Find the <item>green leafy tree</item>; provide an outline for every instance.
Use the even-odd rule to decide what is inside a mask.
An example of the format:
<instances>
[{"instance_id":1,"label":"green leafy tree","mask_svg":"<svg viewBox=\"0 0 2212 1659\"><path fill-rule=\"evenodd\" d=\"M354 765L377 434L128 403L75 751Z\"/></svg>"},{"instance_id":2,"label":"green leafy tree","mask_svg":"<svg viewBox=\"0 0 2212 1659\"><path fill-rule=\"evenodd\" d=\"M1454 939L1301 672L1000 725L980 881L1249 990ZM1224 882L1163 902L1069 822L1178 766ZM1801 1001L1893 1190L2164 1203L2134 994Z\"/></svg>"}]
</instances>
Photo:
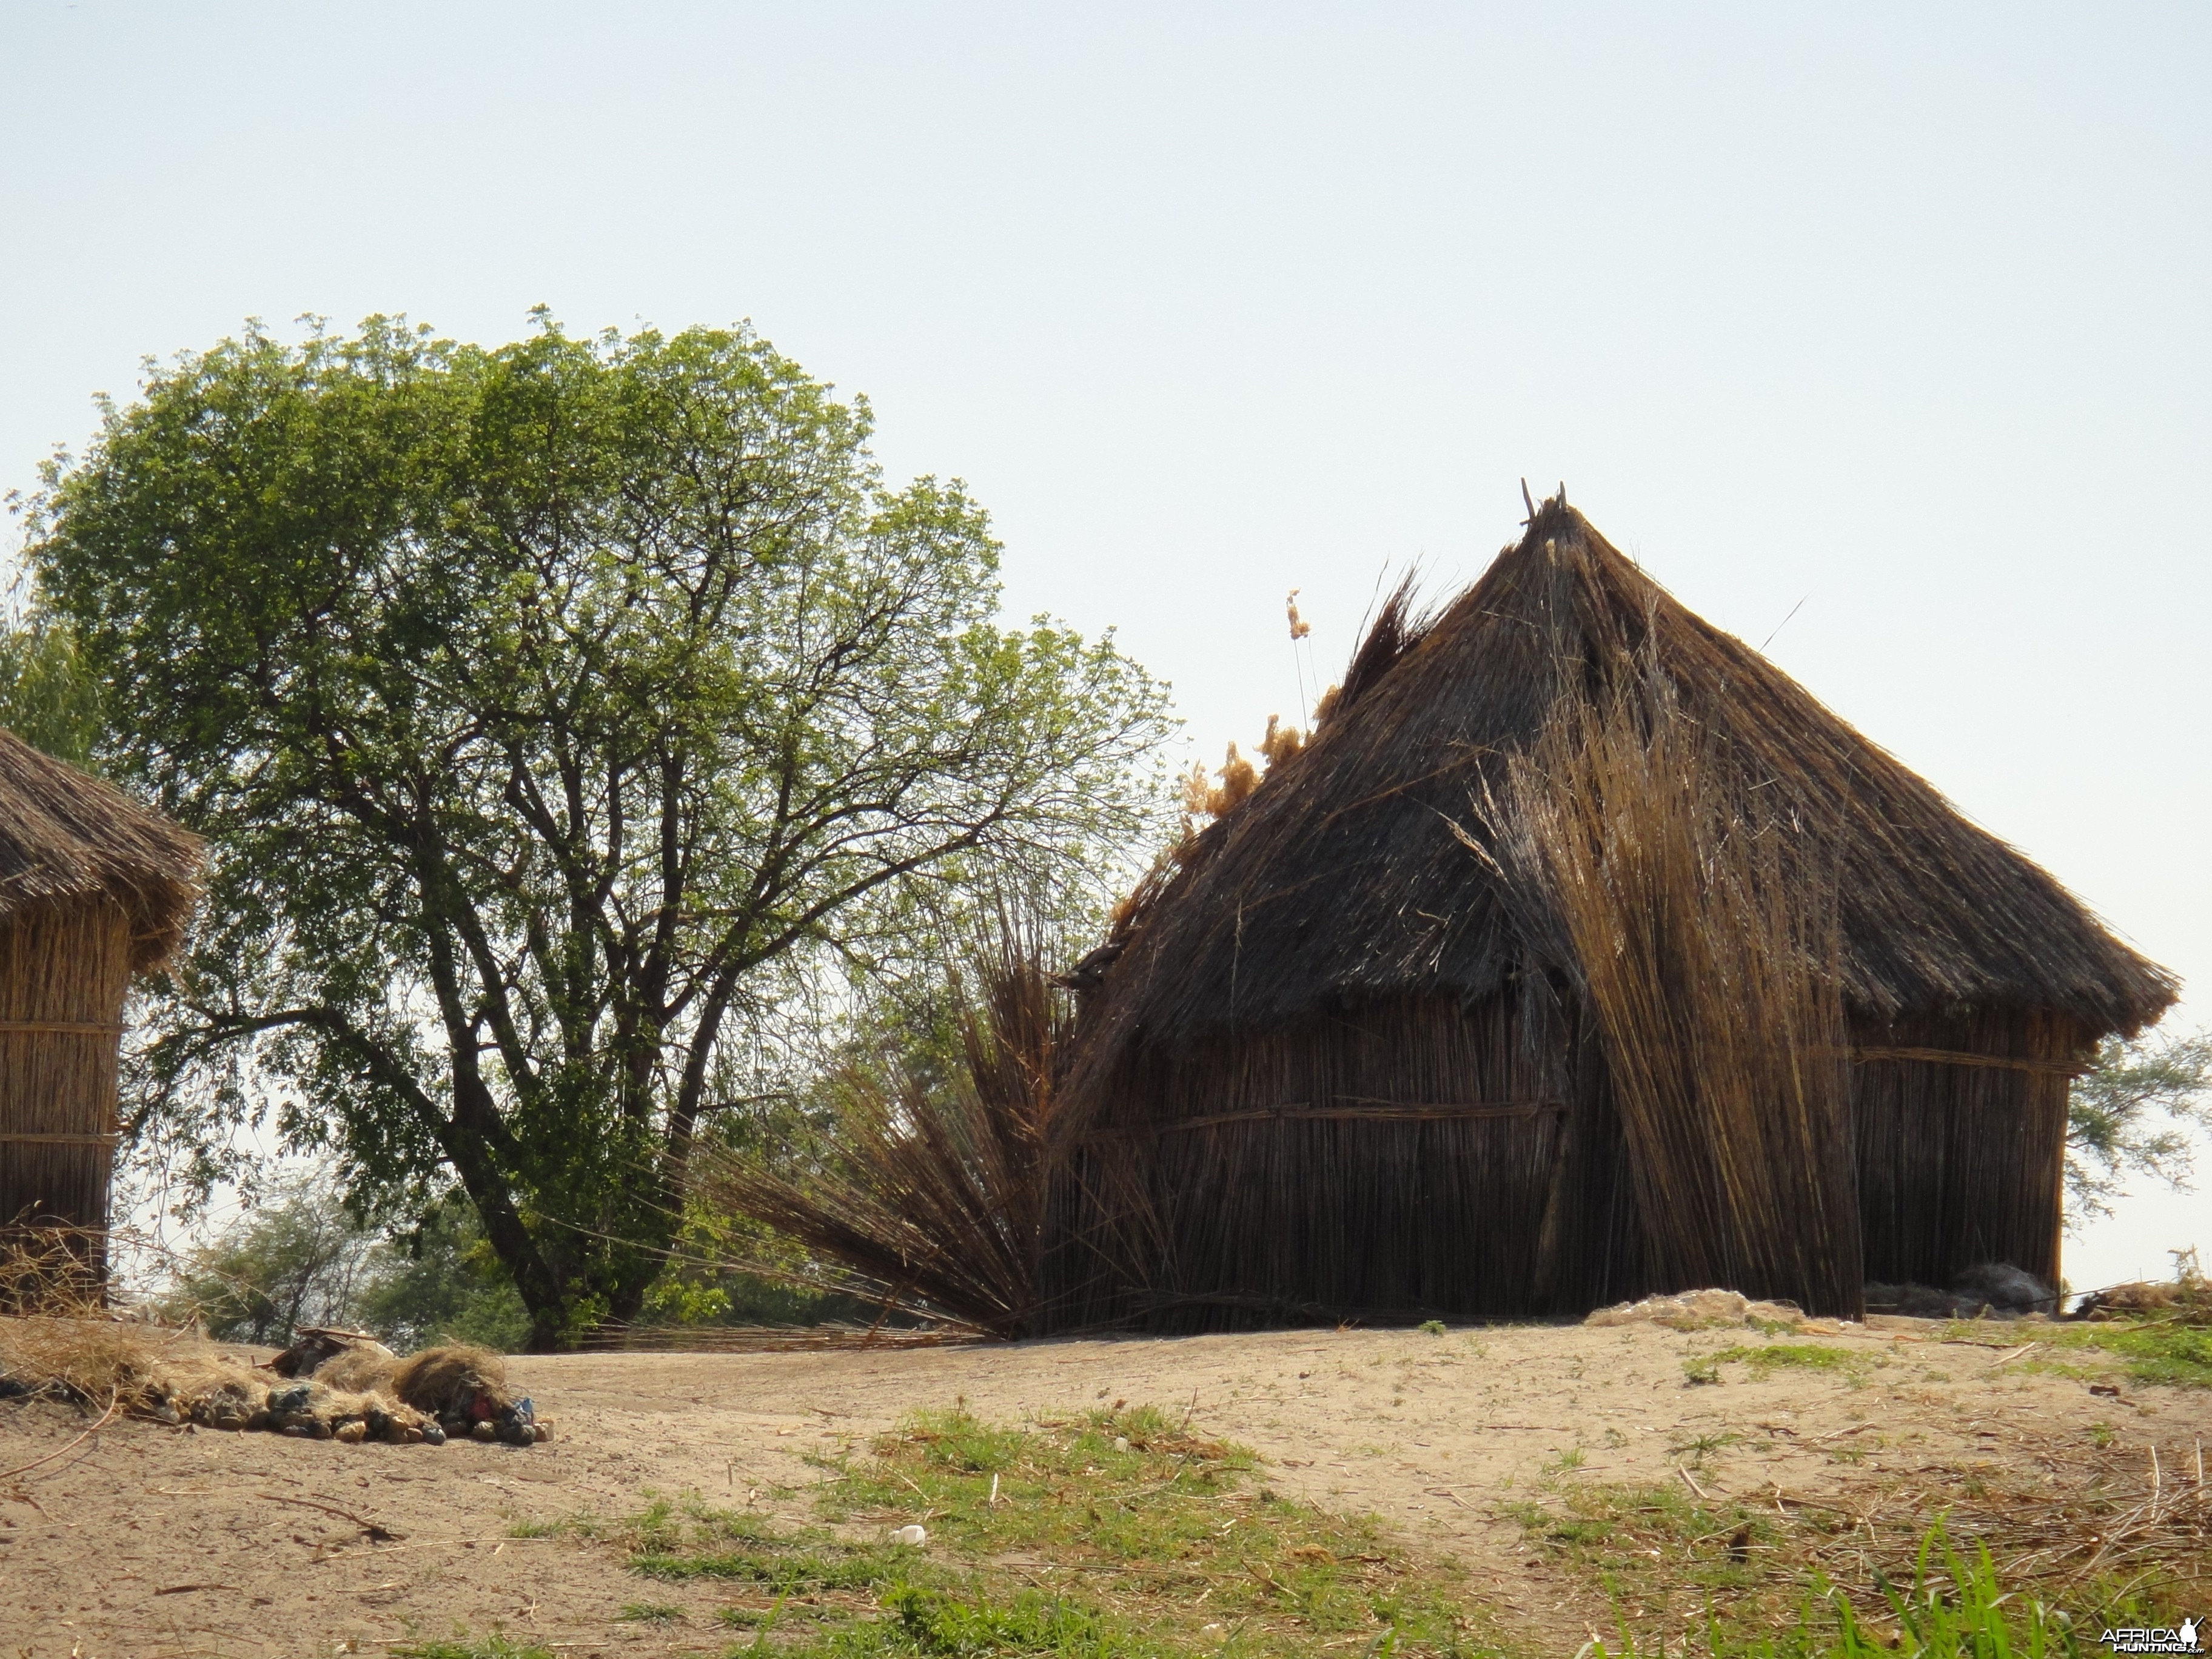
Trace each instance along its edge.
<instances>
[{"instance_id":1,"label":"green leafy tree","mask_svg":"<svg viewBox=\"0 0 2212 1659\"><path fill-rule=\"evenodd\" d=\"M0 626L0 725L42 751L79 766L91 766L100 732L100 709L98 683L85 665L72 629L36 602L35 596L15 623Z\"/></svg>"},{"instance_id":2,"label":"green leafy tree","mask_svg":"<svg viewBox=\"0 0 2212 1659\"><path fill-rule=\"evenodd\" d=\"M369 1273L374 1237L336 1198L324 1172L313 1171L283 1179L222 1232L194 1252L161 1300L170 1317L198 1316L216 1340L283 1346L301 1327L349 1326L356 1316L357 1297Z\"/></svg>"},{"instance_id":3,"label":"green leafy tree","mask_svg":"<svg viewBox=\"0 0 2212 1659\"><path fill-rule=\"evenodd\" d=\"M216 1340L283 1346L302 1327L366 1328L402 1353L438 1340L463 1340L504 1350L522 1345L531 1322L502 1267L486 1244L473 1209L457 1195L430 1206L406 1237L386 1238L348 1210L325 1164L281 1176L228 1225L193 1251L156 1301L168 1318L198 1317Z\"/></svg>"},{"instance_id":4,"label":"green leafy tree","mask_svg":"<svg viewBox=\"0 0 2212 1659\"><path fill-rule=\"evenodd\" d=\"M2070 1092L2065 1176L2071 1221L2108 1213L2130 1174L2149 1175L2178 1188L2186 1188L2193 1170L2192 1132L2212 1127L2212 1035L2148 1036L2131 1042L2111 1037L2101 1044L2090 1070L2075 1079Z\"/></svg>"},{"instance_id":5,"label":"green leafy tree","mask_svg":"<svg viewBox=\"0 0 2212 1659\"><path fill-rule=\"evenodd\" d=\"M834 969L870 971L911 948L915 919L994 866L1067 882L1148 828L1164 691L1106 640L998 626L997 549L982 512L956 482L888 486L868 456L866 403L843 403L745 329L571 339L544 317L532 338L493 350L456 345L387 319L289 345L258 331L155 367L139 403L110 409L82 462L55 461L29 507L28 560L118 711L102 758L215 844L207 913L133 1084L134 1127L205 1150L271 1102L289 1145L335 1149L362 1212L395 1213L457 1179L530 1316L532 1346L556 1346L595 1321L637 1317L679 1218L693 1145L719 1115L744 1107L781 1018Z\"/></svg>"},{"instance_id":6,"label":"green leafy tree","mask_svg":"<svg viewBox=\"0 0 2212 1659\"><path fill-rule=\"evenodd\" d=\"M353 1320L403 1354L438 1341L465 1341L506 1352L523 1346L530 1334L531 1321L506 1272L485 1239L476 1212L459 1194L429 1207L406 1237L381 1240L372 1249L353 1307Z\"/></svg>"}]
</instances>

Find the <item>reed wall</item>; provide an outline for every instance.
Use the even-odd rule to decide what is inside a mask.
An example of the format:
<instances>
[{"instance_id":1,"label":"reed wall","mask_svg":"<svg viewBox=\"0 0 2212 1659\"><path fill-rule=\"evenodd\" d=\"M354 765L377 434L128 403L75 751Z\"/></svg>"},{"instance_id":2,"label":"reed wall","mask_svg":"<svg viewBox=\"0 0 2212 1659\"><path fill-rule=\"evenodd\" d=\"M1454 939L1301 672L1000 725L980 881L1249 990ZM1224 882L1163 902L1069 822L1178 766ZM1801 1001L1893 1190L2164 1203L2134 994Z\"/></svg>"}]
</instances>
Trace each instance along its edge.
<instances>
[{"instance_id":1,"label":"reed wall","mask_svg":"<svg viewBox=\"0 0 2212 1659\"><path fill-rule=\"evenodd\" d=\"M1298 1323L1572 1316L1616 1301L1694 1286L1663 1282L1595 1024L1559 987L1533 976L1469 1009L1435 998L1323 1015L1285 1031L1224 1034L1167 1056L1143 1050L1118 1070L1088 1133L1066 1153L1048 1203L1042 1279L1045 1330L1115 1325L1174 1333ZM1879 1024L1855 1020L1850 1076L1853 1164L1863 1259L1835 1264L1840 1279L1944 1284L1963 1267L2002 1260L2056 1281L2068 1076L2087 1052L2082 1029L2062 1015L2003 1010Z\"/></svg>"},{"instance_id":2,"label":"reed wall","mask_svg":"<svg viewBox=\"0 0 2212 1659\"><path fill-rule=\"evenodd\" d=\"M101 897L57 901L25 908L0 926L0 1231L17 1224L82 1229L88 1251L97 1255L99 1233L106 1227L115 1139L120 1018L131 969L132 938L128 916L121 906Z\"/></svg>"},{"instance_id":3,"label":"reed wall","mask_svg":"<svg viewBox=\"0 0 2212 1659\"><path fill-rule=\"evenodd\" d=\"M1859 1028L1852 1113L1868 1280L1945 1285L1959 1270L1987 1261L2007 1261L2056 1285L2059 1277L2064 1149L2069 1081L2094 1048L2094 1036L2071 1018L2045 1012L2001 1008ZM1983 1064L1933 1059L1937 1054L1978 1057Z\"/></svg>"},{"instance_id":4,"label":"reed wall","mask_svg":"<svg viewBox=\"0 0 2212 1659\"><path fill-rule=\"evenodd\" d=\"M1536 1316L1637 1285L1640 1259L1623 1143L1595 1050L1553 987L1537 980L1466 1010L1445 1000L1410 1000L1271 1033L1226 1035L1166 1060L1147 1056L1118 1079L1104 1126L1075 1147L1055 1188L1043 1276L1050 1328L1133 1322L1152 1330L1220 1329L1287 1322Z\"/></svg>"}]
</instances>

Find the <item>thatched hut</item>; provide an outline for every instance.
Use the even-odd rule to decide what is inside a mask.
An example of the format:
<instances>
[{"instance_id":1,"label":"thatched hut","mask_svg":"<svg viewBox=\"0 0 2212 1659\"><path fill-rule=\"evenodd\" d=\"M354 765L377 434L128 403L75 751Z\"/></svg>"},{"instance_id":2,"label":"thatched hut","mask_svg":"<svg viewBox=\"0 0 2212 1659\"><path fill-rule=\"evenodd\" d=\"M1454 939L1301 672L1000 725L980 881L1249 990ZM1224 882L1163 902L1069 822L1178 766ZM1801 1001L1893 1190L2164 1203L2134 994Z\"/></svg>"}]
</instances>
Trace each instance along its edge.
<instances>
[{"instance_id":1,"label":"thatched hut","mask_svg":"<svg viewBox=\"0 0 2212 1659\"><path fill-rule=\"evenodd\" d=\"M96 1267L100 1230L106 1229L117 1121L118 1053L125 1000L132 978L159 968L176 947L196 895L203 850L198 838L137 805L120 792L0 730L0 1231L27 1226L73 1229Z\"/></svg>"},{"instance_id":2,"label":"thatched hut","mask_svg":"<svg viewBox=\"0 0 2212 1659\"><path fill-rule=\"evenodd\" d=\"M1184 847L1171 876L1136 909L1086 995L1044 1252L1045 1323L1194 1329L1267 1322L1552 1316L1709 1282L1850 1315L1868 1279L1945 1284L1958 1270L1994 1260L2057 1279L2068 1084L2106 1033L2135 1033L2172 1003L2175 982L2112 936L2046 872L1960 815L1929 784L1838 719L1759 654L1683 609L1559 498L1534 512L1524 538L1433 617L1413 617L1402 593L1380 615L1313 740Z\"/></svg>"}]
</instances>

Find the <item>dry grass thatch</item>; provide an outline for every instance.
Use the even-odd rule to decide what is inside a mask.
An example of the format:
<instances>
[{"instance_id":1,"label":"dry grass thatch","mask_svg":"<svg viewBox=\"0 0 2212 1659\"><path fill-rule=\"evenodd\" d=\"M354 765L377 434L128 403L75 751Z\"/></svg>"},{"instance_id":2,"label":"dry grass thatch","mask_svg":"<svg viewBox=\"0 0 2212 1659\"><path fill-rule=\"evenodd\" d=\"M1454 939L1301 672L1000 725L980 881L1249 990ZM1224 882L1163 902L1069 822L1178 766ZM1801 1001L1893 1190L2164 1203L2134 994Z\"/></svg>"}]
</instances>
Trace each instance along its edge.
<instances>
[{"instance_id":1,"label":"dry grass thatch","mask_svg":"<svg viewBox=\"0 0 2212 1659\"><path fill-rule=\"evenodd\" d=\"M197 1327L170 1328L110 1314L105 1307L105 1282L88 1263L105 1258L105 1248L88 1244L80 1230L46 1227L14 1230L0 1242L0 1383L7 1393L44 1395L117 1414L149 1416L172 1422L191 1414L194 1401L231 1395L260 1404L267 1391L250 1362L210 1342Z\"/></svg>"},{"instance_id":2,"label":"dry grass thatch","mask_svg":"<svg viewBox=\"0 0 2212 1659\"><path fill-rule=\"evenodd\" d=\"M976 969L977 1001L960 1012L961 1066L942 1082L905 1073L887 1080L859 1067L843 1073L838 1133L828 1163L798 1176L777 1172L754 1158L709 1159L702 1184L714 1203L775 1226L842 1271L843 1286L905 1311L1008 1337L1024 1334L1035 1316L1039 1241L1055 1138L1060 1070L1068 1018L1066 999L1032 951L1008 935L1000 953Z\"/></svg>"},{"instance_id":3,"label":"dry grass thatch","mask_svg":"<svg viewBox=\"0 0 2212 1659\"><path fill-rule=\"evenodd\" d=\"M1308 1017L1317 1004L1432 993L1467 1001L1502 989L1527 958L1519 925L1492 884L1474 876L1454 827L1468 823L1470 799L1503 790L1509 757L1528 750L1564 697L1601 702L1607 689L1656 662L1676 686L1683 717L1718 740L1735 771L1714 782L1739 800L1753 791L1786 800L1820 866L1836 879L1844 1002L1855 1013L1886 1021L1920 1010L2002 1005L2054 1010L2099 1031L2136 1031L2172 1004L2176 981L2115 939L2045 872L1959 814L1933 787L1844 723L1759 653L1685 610L1562 501L1553 501L1474 584L1432 618L1418 614L1407 588L1391 595L1354 657L1328 720L1239 808L1203 831L1200 848L1115 975L1109 1006L1093 1012L1100 1060L1141 1031L1150 1044Z\"/></svg>"},{"instance_id":4,"label":"dry grass thatch","mask_svg":"<svg viewBox=\"0 0 2212 1659\"><path fill-rule=\"evenodd\" d=\"M199 838L142 807L112 786L40 751L0 729L0 921L46 902L99 898L112 902L123 911L129 928L131 971L145 972L163 962L179 942L185 921L197 899L204 848Z\"/></svg>"},{"instance_id":5,"label":"dry grass thatch","mask_svg":"<svg viewBox=\"0 0 2212 1659\"><path fill-rule=\"evenodd\" d=\"M196 1327L168 1328L88 1312L77 1315L43 1314L0 1317L0 1373L21 1387L89 1406L114 1406L120 1413L170 1417L163 1405L216 1391L230 1383L256 1383L265 1395L267 1379L255 1379L252 1365L212 1343Z\"/></svg>"}]
</instances>

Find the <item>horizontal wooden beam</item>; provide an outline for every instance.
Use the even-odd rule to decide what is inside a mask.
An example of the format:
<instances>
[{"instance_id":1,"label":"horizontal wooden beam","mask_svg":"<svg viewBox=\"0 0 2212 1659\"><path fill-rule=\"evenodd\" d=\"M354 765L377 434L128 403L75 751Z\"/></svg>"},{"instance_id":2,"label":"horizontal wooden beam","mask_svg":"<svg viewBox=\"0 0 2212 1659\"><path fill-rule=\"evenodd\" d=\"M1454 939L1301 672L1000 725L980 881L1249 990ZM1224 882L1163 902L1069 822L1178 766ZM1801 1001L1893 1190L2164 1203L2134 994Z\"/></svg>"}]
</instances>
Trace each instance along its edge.
<instances>
[{"instance_id":1,"label":"horizontal wooden beam","mask_svg":"<svg viewBox=\"0 0 2212 1659\"><path fill-rule=\"evenodd\" d=\"M2017 1071L2073 1077L2087 1070L2087 1063L2035 1058L1996 1055L1971 1052L1910 1047L1859 1047L1851 1050L1850 1058L1856 1061L1900 1061Z\"/></svg>"},{"instance_id":2,"label":"horizontal wooden beam","mask_svg":"<svg viewBox=\"0 0 2212 1659\"><path fill-rule=\"evenodd\" d=\"M1408 1103L1338 1095L1331 1104L1321 1106L1304 1103L1211 1115L1103 1133L1090 1139L1165 1134L1246 1122L1339 1121L1441 1121L1522 1119L1565 1109L1565 1103L1556 1100L1449 1103Z\"/></svg>"}]
</instances>

